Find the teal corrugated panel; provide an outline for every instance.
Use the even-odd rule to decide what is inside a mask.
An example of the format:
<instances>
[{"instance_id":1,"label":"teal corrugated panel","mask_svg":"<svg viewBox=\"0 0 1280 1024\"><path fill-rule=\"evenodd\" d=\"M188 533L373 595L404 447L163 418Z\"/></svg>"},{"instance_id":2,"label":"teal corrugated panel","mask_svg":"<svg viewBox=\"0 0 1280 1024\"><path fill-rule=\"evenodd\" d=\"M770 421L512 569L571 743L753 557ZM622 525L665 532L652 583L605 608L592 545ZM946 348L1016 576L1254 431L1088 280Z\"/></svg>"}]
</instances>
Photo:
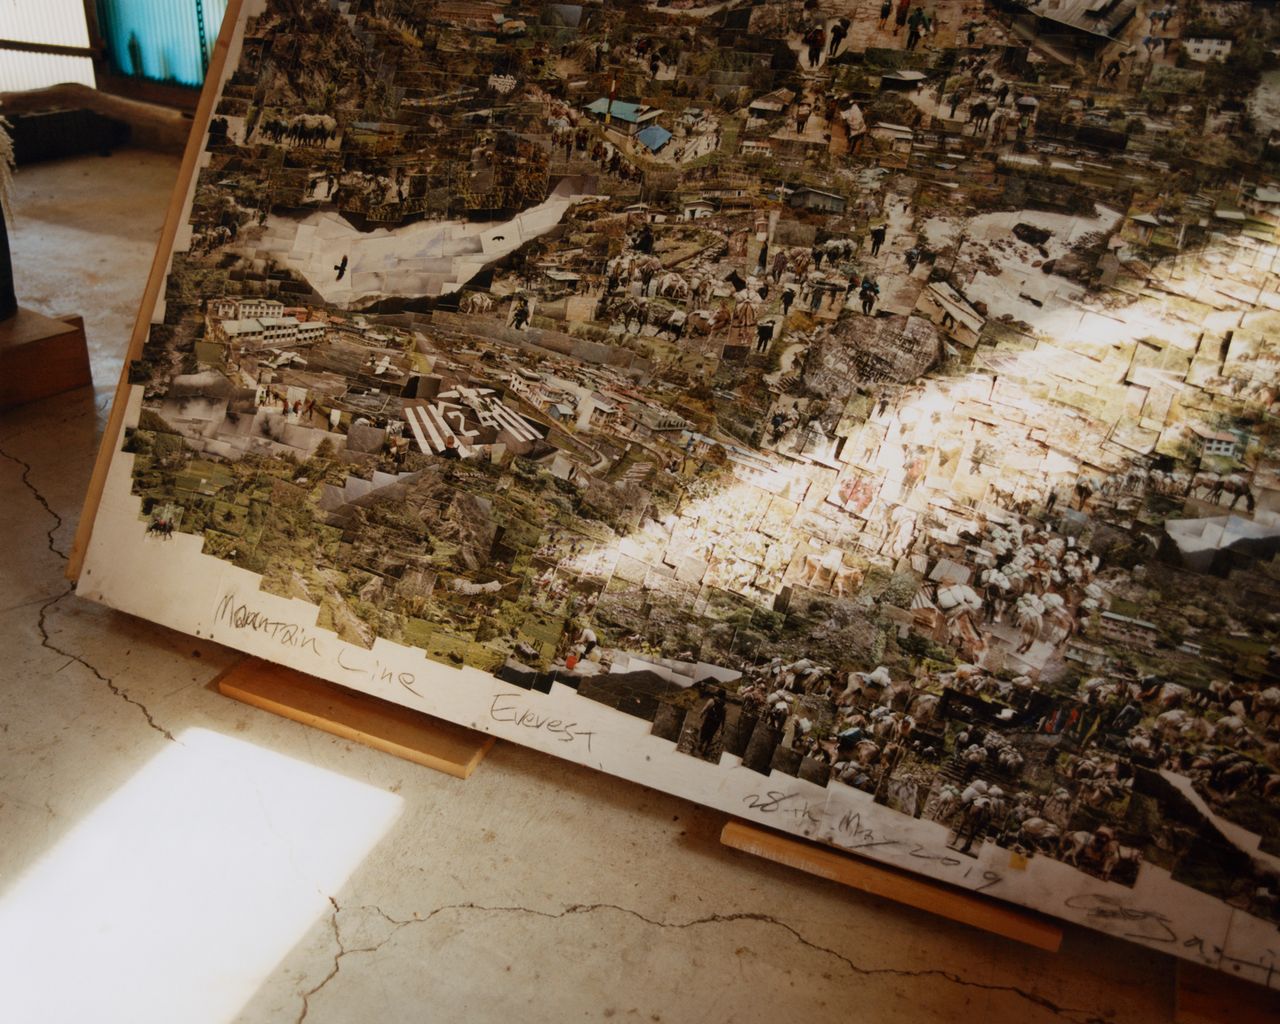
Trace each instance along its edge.
<instances>
[{"instance_id":1,"label":"teal corrugated panel","mask_svg":"<svg viewBox=\"0 0 1280 1024\"><path fill-rule=\"evenodd\" d=\"M117 73L140 78L197 87L203 82L206 66L226 8L226 0L98 0L100 28L106 40L110 62Z\"/></svg>"}]
</instances>

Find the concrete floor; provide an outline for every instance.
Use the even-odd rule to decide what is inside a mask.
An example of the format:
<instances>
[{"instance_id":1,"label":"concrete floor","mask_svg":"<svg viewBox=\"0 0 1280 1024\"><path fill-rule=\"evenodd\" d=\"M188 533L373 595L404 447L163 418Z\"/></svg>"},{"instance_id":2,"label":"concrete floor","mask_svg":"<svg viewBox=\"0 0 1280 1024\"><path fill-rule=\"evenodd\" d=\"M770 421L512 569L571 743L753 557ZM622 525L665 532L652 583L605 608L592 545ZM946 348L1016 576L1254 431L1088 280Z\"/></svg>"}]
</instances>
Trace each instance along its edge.
<instances>
[{"instance_id":1,"label":"concrete floor","mask_svg":"<svg viewBox=\"0 0 1280 1024\"><path fill-rule=\"evenodd\" d=\"M0 615L0 1013L11 1021L312 1021L586 1020L695 1021L1167 1021L1171 1018L1172 962L1151 952L1069 926L1061 953L1045 954L720 848L721 814L511 745L498 745L469 782L461 782L234 703L205 685L237 655L76 599L63 578L65 556L178 163L171 157L127 151L21 170L12 233L20 301L42 312L85 315L97 387L0 414L0 524L4 592Z\"/></svg>"}]
</instances>

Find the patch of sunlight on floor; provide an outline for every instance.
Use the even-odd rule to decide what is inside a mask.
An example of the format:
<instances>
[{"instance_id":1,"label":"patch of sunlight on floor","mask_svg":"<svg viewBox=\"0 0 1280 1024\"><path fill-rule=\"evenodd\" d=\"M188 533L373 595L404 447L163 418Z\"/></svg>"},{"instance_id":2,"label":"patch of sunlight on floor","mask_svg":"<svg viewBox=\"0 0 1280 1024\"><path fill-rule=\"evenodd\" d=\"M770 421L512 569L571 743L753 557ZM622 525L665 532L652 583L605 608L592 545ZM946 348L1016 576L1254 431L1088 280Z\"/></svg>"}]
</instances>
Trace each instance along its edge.
<instances>
[{"instance_id":1,"label":"patch of sunlight on floor","mask_svg":"<svg viewBox=\"0 0 1280 1024\"><path fill-rule=\"evenodd\" d=\"M333 909L329 901L400 814L401 798L370 786L205 729L188 729L83 820L14 884L0 902L0 1019L11 1021L177 1022L200 1024L230 1021L316 920Z\"/></svg>"}]
</instances>

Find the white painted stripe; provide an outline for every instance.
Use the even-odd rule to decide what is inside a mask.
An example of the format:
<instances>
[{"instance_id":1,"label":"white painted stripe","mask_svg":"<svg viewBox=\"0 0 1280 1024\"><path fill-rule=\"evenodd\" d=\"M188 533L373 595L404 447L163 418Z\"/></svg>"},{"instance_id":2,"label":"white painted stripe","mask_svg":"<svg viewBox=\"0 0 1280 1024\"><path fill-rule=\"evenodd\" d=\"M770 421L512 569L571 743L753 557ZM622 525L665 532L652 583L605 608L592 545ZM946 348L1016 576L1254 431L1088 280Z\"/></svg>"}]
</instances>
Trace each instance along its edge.
<instances>
[{"instance_id":1,"label":"white painted stripe","mask_svg":"<svg viewBox=\"0 0 1280 1024\"><path fill-rule=\"evenodd\" d=\"M406 418L422 453L436 456L445 450L445 437L453 436L457 442L457 449L461 458L470 458L477 454L476 449L466 444L458 432L445 418L442 410L434 406L406 406L404 411Z\"/></svg>"},{"instance_id":2,"label":"white painted stripe","mask_svg":"<svg viewBox=\"0 0 1280 1024\"><path fill-rule=\"evenodd\" d=\"M514 421L511 415L505 410L500 407L496 407L492 411L495 427L500 430L506 430L514 434L519 438L524 438L524 432L520 424Z\"/></svg>"},{"instance_id":3,"label":"white painted stripe","mask_svg":"<svg viewBox=\"0 0 1280 1024\"><path fill-rule=\"evenodd\" d=\"M406 407L405 415L420 449L425 454L435 454L428 442L419 423L420 407Z\"/></svg>"},{"instance_id":4,"label":"white painted stripe","mask_svg":"<svg viewBox=\"0 0 1280 1024\"><path fill-rule=\"evenodd\" d=\"M425 428L430 436L434 449L438 453L444 449L446 437L454 432L444 421L438 409L433 406L421 408Z\"/></svg>"},{"instance_id":5,"label":"white painted stripe","mask_svg":"<svg viewBox=\"0 0 1280 1024\"><path fill-rule=\"evenodd\" d=\"M499 423L508 429L519 438L528 441L536 440L540 435L528 421L503 405L500 404L493 408L493 412Z\"/></svg>"},{"instance_id":6,"label":"white painted stripe","mask_svg":"<svg viewBox=\"0 0 1280 1024\"><path fill-rule=\"evenodd\" d=\"M518 414L511 414L516 422L520 431L526 439L532 441L540 438L540 434L536 427L531 424Z\"/></svg>"}]
</instances>

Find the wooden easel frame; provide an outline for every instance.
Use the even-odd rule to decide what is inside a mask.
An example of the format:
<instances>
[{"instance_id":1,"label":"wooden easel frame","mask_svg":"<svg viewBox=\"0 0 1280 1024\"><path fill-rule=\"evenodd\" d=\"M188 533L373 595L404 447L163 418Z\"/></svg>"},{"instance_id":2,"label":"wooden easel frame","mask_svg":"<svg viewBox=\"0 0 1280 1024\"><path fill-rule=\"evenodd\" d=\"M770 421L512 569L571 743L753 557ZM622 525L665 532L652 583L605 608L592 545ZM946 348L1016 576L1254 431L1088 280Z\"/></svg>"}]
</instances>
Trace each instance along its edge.
<instances>
[{"instance_id":1,"label":"wooden easel frame","mask_svg":"<svg viewBox=\"0 0 1280 1024\"><path fill-rule=\"evenodd\" d=\"M186 204L195 180L206 138L206 129L222 86L232 43L245 0L228 0L219 35L213 50L194 116L193 129L186 146L142 298L126 350L121 374L113 398L110 412L94 465L65 569L65 577L73 582L79 579L101 501L109 465L114 455L124 418L129 390L129 366L140 356L168 275L168 268Z\"/></svg>"}]
</instances>

